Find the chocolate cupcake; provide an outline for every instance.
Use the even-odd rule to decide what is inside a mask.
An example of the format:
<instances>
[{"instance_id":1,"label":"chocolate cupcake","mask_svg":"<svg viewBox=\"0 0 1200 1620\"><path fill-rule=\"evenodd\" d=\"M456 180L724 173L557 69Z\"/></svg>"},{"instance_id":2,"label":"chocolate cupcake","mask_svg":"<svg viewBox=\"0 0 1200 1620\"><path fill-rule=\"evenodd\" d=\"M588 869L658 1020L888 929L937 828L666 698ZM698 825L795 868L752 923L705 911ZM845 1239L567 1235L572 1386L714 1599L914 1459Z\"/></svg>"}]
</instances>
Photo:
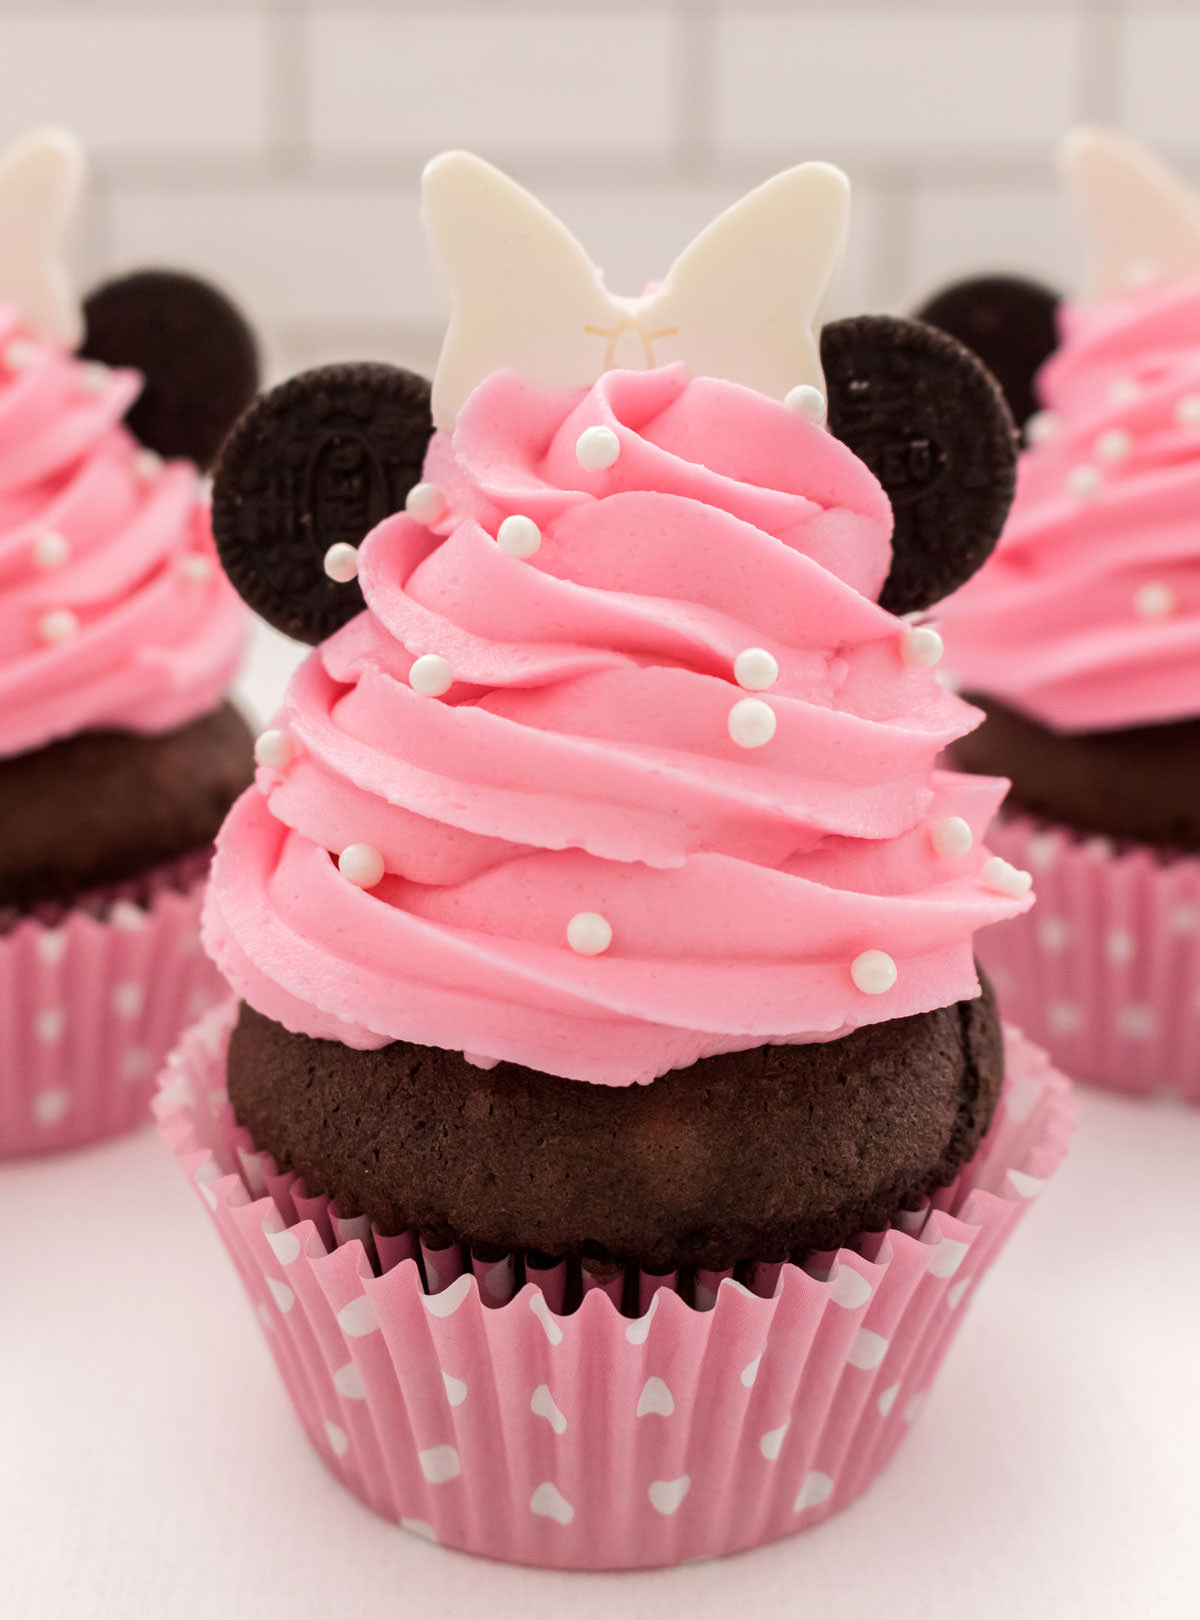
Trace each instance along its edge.
<instances>
[{"instance_id":1,"label":"chocolate cupcake","mask_svg":"<svg viewBox=\"0 0 1200 1620\"><path fill-rule=\"evenodd\" d=\"M982 846L1004 785L937 770L936 759L977 717L935 678L940 641L924 610L976 568L1000 531L1011 493L1015 436L997 386L960 345L913 322L866 317L811 331L845 225L845 178L820 164L782 174L714 224L644 301L611 299L572 239L529 197L479 160L456 153L427 171L426 213L457 298L431 401L415 379L355 366L309 374L252 408L221 453L213 509L218 548L248 601L318 641L259 746L259 776L220 832L204 938L241 1002L184 1048L161 1108L251 1285L284 1311L276 1342L306 1424L343 1477L385 1513L494 1556L567 1564L659 1563L765 1540L850 1500L899 1434L878 1435L899 1394L897 1342L924 1379L946 1295L938 1284L909 1312L918 1274L948 1280L976 1238L963 1188L995 1185L1005 1223L1014 1212L1004 1125L1005 1041L973 963L974 931L1029 906L1029 879ZM728 1340L743 1395L769 1364L792 1379L773 1438L700 1459L708 1343L749 1297L758 1326ZM399 1435L393 1402L346 1346L379 1328L412 1375L400 1405L421 1412L425 1377L443 1379L470 1435ZM836 1396L817 1322L831 1304L855 1323L826 1328L872 1412L839 1479L810 1450L814 1434L857 1420ZM488 288L539 309L545 336L494 307L476 282L486 218L508 244L536 242L520 276L489 276ZM595 1517L605 1468L645 1414L679 1417L648 1449L611 1522ZM300 1271L259 1274L260 1261L308 1264L307 1213L343 1261L329 1322ZM530 1445L479 1403L483 1387L521 1389ZM728 1510L728 1479L767 1460L774 1476L746 1515ZM446 1323L459 1352L426 1357L410 1302ZM340 1294L365 1244L389 1293ZM577 1413L585 1387L618 1401L606 1436ZM647 1346L626 1414L614 1346ZM575 1346L544 1379L525 1322L545 1344ZM1058 1106L1044 1075L1032 1082L1039 1135ZM433 433L421 465L395 415L406 399L410 428ZM240 1162L252 1212L220 1179ZM869 1279L843 1258L851 1245L880 1263ZM713 278L743 265L741 303ZM325 1404L351 1388L352 1425ZM340 1363L311 1368L299 1338Z\"/></svg>"},{"instance_id":2,"label":"chocolate cupcake","mask_svg":"<svg viewBox=\"0 0 1200 1620\"><path fill-rule=\"evenodd\" d=\"M1085 129L1068 138L1062 153L1063 179L1084 221L1093 257L1083 296L1058 310L1059 342L1036 373L1040 410L1029 420L1013 512L992 562L944 608L944 630L954 671L988 723L954 744L953 760L967 770L1006 774L1014 786L996 847L1041 873L1039 915L1000 928L980 947L1024 1025L1078 1077L1135 1091L1166 1090L1200 1100L1200 1036L1194 1005L1200 986L1195 903L1200 893L1200 815L1197 811L1200 699L1200 207L1156 161L1124 138ZM935 303L929 314L951 314L960 334L969 308L991 307L996 340L1035 357L1042 341L1021 344L1035 307L989 277Z\"/></svg>"},{"instance_id":3,"label":"chocolate cupcake","mask_svg":"<svg viewBox=\"0 0 1200 1620\"><path fill-rule=\"evenodd\" d=\"M215 563L204 486L178 432L193 354L205 347L205 375L226 392L193 400L189 421L198 454L254 393L253 343L241 318L214 288L168 271L107 284L80 311L68 295L55 255L79 186L81 155L71 136L47 130L21 141L0 163L0 601L5 627L0 665L0 1155L69 1146L120 1130L144 1117L156 1069L187 1020L212 999L215 982L194 946L200 888L222 817L252 775L252 741L243 720L224 699L244 648L246 617ZM147 350L144 330L192 333L176 353ZM122 420L140 411L138 437Z\"/></svg>"}]
</instances>

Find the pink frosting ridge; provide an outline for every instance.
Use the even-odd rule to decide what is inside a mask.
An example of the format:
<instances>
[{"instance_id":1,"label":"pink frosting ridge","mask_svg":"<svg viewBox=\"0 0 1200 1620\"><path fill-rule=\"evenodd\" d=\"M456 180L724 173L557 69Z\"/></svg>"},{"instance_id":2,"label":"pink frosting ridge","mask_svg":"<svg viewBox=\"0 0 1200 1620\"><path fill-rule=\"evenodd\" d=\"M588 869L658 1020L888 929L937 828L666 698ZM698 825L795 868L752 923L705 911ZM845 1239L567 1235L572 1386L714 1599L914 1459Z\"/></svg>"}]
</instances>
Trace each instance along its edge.
<instances>
[{"instance_id":1,"label":"pink frosting ridge","mask_svg":"<svg viewBox=\"0 0 1200 1620\"><path fill-rule=\"evenodd\" d=\"M0 309L0 756L17 754L86 729L115 728L141 732L167 731L215 707L234 676L245 640L246 616L216 562L206 504L192 463L162 463L141 449L121 421L142 387L137 373L83 363L57 345L27 336L13 311Z\"/></svg>"},{"instance_id":2,"label":"pink frosting ridge","mask_svg":"<svg viewBox=\"0 0 1200 1620\"><path fill-rule=\"evenodd\" d=\"M291 737L291 763L261 771L220 836L206 921L207 943L238 992L289 1029L363 1048L402 1038L603 1085L641 1083L707 1055L774 1042L811 1042L978 994L971 934L1030 903L986 886L982 837L1006 784L934 769L940 749L978 723L978 713L901 655L909 627L873 602L890 566L890 504L869 470L835 438L779 402L675 368L605 374L590 390L542 391L505 372L486 380L460 412L453 437L435 436L424 473L446 495L446 513L430 528L403 514L384 521L361 544L359 574L369 608L312 654L294 677L277 723ZM780 677L765 693L778 727L765 746L742 748L729 735L736 655L751 647L773 654ZM335 863L339 851L361 841L380 851L387 873L372 890L353 887ZM606 471L585 471L575 453L581 432L601 424L616 433L620 455ZM566 940L571 917L598 912L612 926L611 946L599 955L579 955ZM455 680L443 697L420 696L407 681L416 655L446 658ZM532 517L543 537L534 556L507 556L494 536L510 514ZM851 964L873 949L893 957L897 981L881 994L857 988ZM946 816L964 817L976 836L968 853L939 854L931 829Z\"/></svg>"},{"instance_id":3,"label":"pink frosting ridge","mask_svg":"<svg viewBox=\"0 0 1200 1620\"><path fill-rule=\"evenodd\" d=\"M942 608L949 663L967 689L994 696L1062 732L1103 730L1172 721L1200 713L1200 284L1200 278L1131 292L1104 304L1066 307L1060 316L1062 344L1039 374L1039 393L1049 415L1041 421L1044 434L1020 459L1016 500L998 549L982 571Z\"/></svg>"}]
</instances>

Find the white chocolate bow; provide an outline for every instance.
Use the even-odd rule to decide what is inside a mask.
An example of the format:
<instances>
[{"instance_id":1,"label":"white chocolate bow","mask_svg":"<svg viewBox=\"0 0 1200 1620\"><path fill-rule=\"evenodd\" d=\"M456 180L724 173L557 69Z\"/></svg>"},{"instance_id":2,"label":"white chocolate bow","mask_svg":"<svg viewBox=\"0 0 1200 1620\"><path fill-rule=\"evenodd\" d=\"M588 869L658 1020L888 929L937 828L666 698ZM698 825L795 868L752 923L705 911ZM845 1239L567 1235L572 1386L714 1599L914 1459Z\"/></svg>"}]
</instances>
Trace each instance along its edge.
<instances>
[{"instance_id":1,"label":"white chocolate bow","mask_svg":"<svg viewBox=\"0 0 1200 1620\"><path fill-rule=\"evenodd\" d=\"M691 374L724 377L780 399L798 383L824 387L814 323L845 244L850 187L841 170L814 162L785 171L754 190L708 225L678 257L663 282L639 298L610 294L581 244L545 206L504 174L470 153L450 152L430 162L423 177L423 217L450 287L451 317L433 383L433 413L436 426L448 430L470 391L492 372L509 368L542 387L584 387L616 364L641 370L683 359Z\"/></svg>"},{"instance_id":2,"label":"white chocolate bow","mask_svg":"<svg viewBox=\"0 0 1200 1620\"><path fill-rule=\"evenodd\" d=\"M84 155L79 141L68 131L50 127L32 131L9 147L0 159L0 303L15 308L33 333L75 348L82 337L82 315L70 284L62 256L63 241L75 212L84 174Z\"/></svg>"},{"instance_id":3,"label":"white chocolate bow","mask_svg":"<svg viewBox=\"0 0 1200 1620\"><path fill-rule=\"evenodd\" d=\"M1200 207L1194 194L1151 152L1128 137L1104 129L1083 127L1070 132L1060 147L1059 165L1067 191L1081 217L1087 241L1088 268L1083 297L1100 301L1140 285L1200 275Z\"/></svg>"}]
</instances>

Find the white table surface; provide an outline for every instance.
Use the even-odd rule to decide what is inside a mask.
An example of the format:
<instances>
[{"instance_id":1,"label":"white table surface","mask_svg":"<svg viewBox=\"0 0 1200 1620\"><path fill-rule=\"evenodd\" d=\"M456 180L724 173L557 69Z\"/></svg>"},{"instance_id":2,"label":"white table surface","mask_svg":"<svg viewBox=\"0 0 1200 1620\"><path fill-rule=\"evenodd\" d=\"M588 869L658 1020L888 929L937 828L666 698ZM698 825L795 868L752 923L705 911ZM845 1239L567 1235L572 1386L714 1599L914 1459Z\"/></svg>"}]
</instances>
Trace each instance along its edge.
<instances>
[{"instance_id":1,"label":"white table surface","mask_svg":"<svg viewBox=\"0 0 1200 1620\"><path fill-rule=\"evenodd\" d=\"M1196 1620L1200 1607L1200 1110L1132 1103L1084 1092L1077 1146L974 1300L929 1404L886 1475L850 1510L805 1535L735 1559L643 1575L583 1576L505 1568L431 1546L376 1519L329 1476L303 1439L232 1270L199 1204L152 1131L58 1159L0 1167L0 1615L6 1620L511 1620L583 1617L808 1620ZM262 714L281 687L292 649L261 636L244 686L250 705Z\"/></svg>"}]
</instances>

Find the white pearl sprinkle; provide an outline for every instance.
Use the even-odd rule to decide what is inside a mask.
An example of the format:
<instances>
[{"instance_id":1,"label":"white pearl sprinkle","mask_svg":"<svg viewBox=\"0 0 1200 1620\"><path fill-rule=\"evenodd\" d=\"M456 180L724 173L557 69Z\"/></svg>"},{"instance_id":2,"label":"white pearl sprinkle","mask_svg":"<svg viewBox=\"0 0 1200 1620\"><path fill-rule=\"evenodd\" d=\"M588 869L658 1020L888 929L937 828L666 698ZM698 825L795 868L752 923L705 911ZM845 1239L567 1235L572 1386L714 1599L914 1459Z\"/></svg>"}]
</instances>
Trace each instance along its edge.
<instances>
[{"instance_id":1,"label":"white pearl sprinkle","mask_svg":"<svg viewBox=\"0 0 1200 1620\"><path fill-rule=\"evenodd\" d=\"M936 854L945 859L957 859L969 853L973 845L973 837L969 823L962 816L948 816L934 823L931 828L931 839Z\"/></svg>"},{"instance_id":2,"label":"white pearl sprinkle","mask_svg":"<svg viewBox=\"0 0 1200 1620\"><path fill-rule=\"evenodd\" d=\"M441 696L452 686L454 678L451 666L445 658L437 654L425 654L415 660L409 671L409 681L412 689L421 695L431 697Z\"/></svg>"},{"instance_id":3,"label":"white pearl sprinkle","mask_svg":"<svg viewBox=\"0 0 1200 1620\"><path fill-rule=\"evenodd\" d=\"M385 864L381 852L373 846L363 843L356 843L348 846L342 851L338 859L339 872L352 884L363 889L373 889L381 880L385 871Z\"/></svg>"},{"instance_id":4,"label":"white pearl sprinkle","mask_svg":"<svg viewBox=\"0 0 1200 1620\"><path fill-rule=\"evenodd\" d=\"M41 639L48 643L55 643L71 638L77 634L80 627L76 614L68 608L58 608L49 610L41 616L38 622L38 633Z\"/></svg>"},{"instance_id":5,"label":"white pearl sprinkle","mask_svg":"<svg viewBox=\"0 0 1200 1620\"><path fill-rule=\"evenodd\" d=\"M888 953L872 948L862 953L854 959L850 969L853 982L862 993L870 995L884 994L895 985L898 975L896 963Z\"/></svg>"},{"instance_id":6,"label":"white pearl sprinkle","mask_svg":"<svg viewBox=\"0 0 1200 1620\"><path fill-rule=\"evenodd\" d=\"M1072 468L1066 479L1066 486L1070 494L1080 501L1085 501L1094 497L1100 489L1101 481L1099 472L1092 466L1084 464Z\"/></svg>"},{"instance_id":7,"label":"white pearl sprinkle","mask_svg":"<svg viewBox=\"0 0 1200 1620\"><path fill-rule=\"evenodd\" d=\"M1025 435L1029 445L1039 445L1052 439L1058 431L1058 419L1050 410L1041 410L1036 412L1027 419L1025 426Z\"/></svg>"},{"instance_id":8,"label":"white pearl sprinkle","mask_svg":"<svg viewBox=\"0 0 1200 1620\"><path fill-rule=\"evenodd\" d=\"M1001 857L993 856L986 861L980 874L981 881L988 888L1012 898L1024 896L1032 888L1032 874L1016 867Z\"/></svg>"},{"instance_id":9,"label":"white pearl sprinkle","mask_svg":"<svg viewBox=\"0 0 1200 1620\"><path fill-rule=\"evenodd\" d=\"M1095 443L1093 452L1097 460L1111 464L1119 463L1128 457L1132 449L1133 441L1130 432L1120 428L1111 428L1100 434Z\"/></svg>"},{"instance_id":10,"label":"white pearl sprinkle","mask_svg":"<svg viewBox=\"0 0 1200 1620\"><path fill-rule=\"evenodd\" d=\"M286 769L295 756L295 745L292 736L286 729L272 728L261 733L256 740L254 748L255 761L258 765L268 769L279 771Z\"/></svg>"},{"instance_id":11,"label":"white pearl sprinkle","mask_svg":"<svg viewBox=\"0 0 1200 1620\"><path fill-rule=\"evenodd\" d=\"M589 956L603 954L612 943L612 927L605 917L595 912L582 912L572 916L567 925L566 934L568 945L578 954Z\"/></svg>"},{"instance_id":12,"label":"white pearl sprinkle","mask_svg":"<svg viewBox=\"0 0 1200 1620\"><path fill-rule=\"evenodd\" d=\"M178 565L182 577L189 583L199 585L207 582L212 576L214 568L213 559L205 553L192 551L184 553L180 558Z\"/></svg>"},{"instance_id":13,"label":"white pearl sprinkle","mask_svg":"<svg viewBox=\"0 0 1200 1620\"><path fill-rule=\"evenodd\" d=\"M348 583L357 578L359 569L358 551L356 547L343 541L330 546L326 552L323 561L324 572L332 580L338 583Z\"/></svg>"},{"instance_id":14,"label":"white pearl sprinkle","mask_svg":"<svg viewBox=\"0 0 1200 1620\"><path fill-rule=\"evenodd\" d=\"M507 555L523 559L533 556L540 548L542 536L537 524L529 517L519 514L513 514L503 520L497 532L497 543L500 550Z\"/></svg>"},{"instance_id":15,"label":"white pearl sprinkle","mask_svg":"<svg viewBox=\"0 0 1200 1620\"><path fill-rule=\"evenodd\" d=\"M1120 405L1129 404L1140 396L1141 390L1140 385L1134 377L1118 377L1110 384L1108 395L1110 403Z\"/></svg>"},{"instance_id":16,"label":"white pearl sprinkle","mask_svg":"<svg viewBox=\"0 0 1200 1620\"><path fill-rule=\"evenodd\" d=\"M944 654L944 643L939 633L930 626L917 625L908 628L901 639L900 648L902 661L912 667L932 667L940 661Z\"/></svg>"},{"instance_id":17,"label":"white pearl sprinkle","mask_svg":"<svg viewBox=\"0 0 1200 1620\"><path fill-rule=\"evenodd\" d=\"M734 660L734 675L739 686L749 691L763 691L774 685L780 675L777 661L767 650L760 648L748 648L739 653Z\"/></svg>"},{"instance_id":18,"label":"white pearl sprinkle","mask_svg":"<svg viewBox=\"0 0 1200 1620\"><path fill-rule=\"evenodd\" d=\"M37 349L36 344L24 339L15 339L4 348L4 361L7 368L12 371L19 371L28 367L36 357Z\"/></svg>"},{"instance_id":19,"label":"white pearl sprinkle","mask_svg":"<svg viewBox=\"0 0 1200 1620\"><path fill-rule=\"evenodd\" d=\"M51 570L63 566L70 556L70 544L64 536L56 531L50 530L39 535L33 544L33 555L36 565L43 569Z\"/></svg>"},{"instance_id":20,"label":"white pearl sprinkle","mask_svg":"<svg viewBox=\"0 0 1200 1620\"><path fill-rule=\"evenodd\" d=\"M803 384L791 389L784 397L784 405L818 425L826 421L827 401L825 394L813 385Z\"/></svg>"},{"instance_id":21,"label":"white pearl sprinkle","mask_svg":"<svg viewBox=\"0 0 1200 1620\"><path fill-rule=\"evenodd\" d=\"M585 429L580 435L575 446L577 462L586 470L599 471L609 468L617 461L620 453L620 443L615 432L607 426L597 425Z\"/></svg>"},{"instance_id":22,"label":"white pearl sprinkle","mask_svg":"<svg viewBox=\"0 0 1200 1620\"><path fill-rule=\"evenodd\" d=\"M138 477L145 482L152 482L158 478L163 469L164 463L163 459L157 452L147 449L141 449L136 454L134 463L135 471Z\"/></svg>"},{"instance_id":23,"label":"white pearl sprinkle","mask_svg":"<svg viewBox=\"0 0 1200 1620\"><path fill-rule=\"evenodd\" d=\"M1137 589L1133 602L1135 613L1140 617L1146 619L1157 619L1167 617L1174 611L1176 604L1176 596L1171 587L1161 582L1148 582Z\"/></svg>"},{"instance_id":24,"label":"white pearl sprinkle","mask_svg":"<svg viewBox=\"0 0 1200 1620\"><path fill-rule=\"evenodd\" d=\"M733 705L728 718L728 728L731 739L740 747L749 749L763 746L771 740L776 731L777 719L775 712L764 700L757 698L744 698Z\"/></svg>"},{"instance_id":25,"label":"white pearl sprinkle","mask_svg":"<svg viewBox=\"0 0 1200 1620\"><path fill-rule=\"evenodd\" d=\"M1177 402L1174 413L1176 422L1183 426L1190 426L1200 424L1200 394L1185 395Z\"/></svg>"},{"instance_id":26,"label":"white pearl sprinkle","mask_svg":"<svg viewBox=\"0 0 1200 1620\"><path fill-rule=\"evenodd\" d=\"M437 522L443 515L446 509L446 499L440 488L434 484L420 481L410 489L406 497L405 506L406 512L417 521L428 526Z\"/></svg>"},{"instance_id":27,"label":"white pearl sprinkle","mask_svg":"<svg viewBox=\"0 0 1200 1620\"><path fill-rule=\"evenodd\" d=\"M89 391L99 393L107 388L111 374L109 367L101 362L89 361L81 363L79 370L79 384Z\"/></svg>"}]
</instances>

